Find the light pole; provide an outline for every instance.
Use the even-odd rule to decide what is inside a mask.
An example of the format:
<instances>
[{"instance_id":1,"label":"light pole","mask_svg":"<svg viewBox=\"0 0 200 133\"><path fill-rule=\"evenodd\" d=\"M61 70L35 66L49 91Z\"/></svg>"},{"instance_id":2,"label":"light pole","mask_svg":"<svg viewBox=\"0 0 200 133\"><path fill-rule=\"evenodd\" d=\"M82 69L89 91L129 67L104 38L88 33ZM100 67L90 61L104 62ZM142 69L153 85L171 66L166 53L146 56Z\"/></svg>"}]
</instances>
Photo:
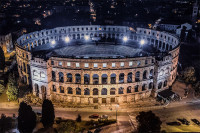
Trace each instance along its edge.
<instances>
[{"instance_id":1,"label":"light pole","mask_svg":"<svg viewBox=\"0 0 200 133\"><path fill-rule=\"evenodd\" d=\"M140 42L141 48L143 48L144 43L145 45L145 40L142 39Z\"/></svg>"},{"instance_id":2,"label":"light pole","mask_svg":"<svg viewBox=\"0 0 200 133\"><path fill-rule=\"evenodd\" d=\"M119 104L116 104L116 123L117 121L117 110L119 106Z\"/></svg>"}]
</instances>

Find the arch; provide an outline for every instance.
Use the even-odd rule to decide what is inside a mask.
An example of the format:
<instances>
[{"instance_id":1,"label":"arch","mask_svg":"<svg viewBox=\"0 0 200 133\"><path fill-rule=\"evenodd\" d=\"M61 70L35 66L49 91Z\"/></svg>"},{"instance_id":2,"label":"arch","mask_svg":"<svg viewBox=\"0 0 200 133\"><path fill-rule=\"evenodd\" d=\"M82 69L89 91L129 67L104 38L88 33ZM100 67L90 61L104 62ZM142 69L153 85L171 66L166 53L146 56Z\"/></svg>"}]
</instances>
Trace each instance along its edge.
<instances>
[{"instance_id":1,"label":"arch","mask_svg":"<svg viewBox=\"0 0 200 133\"><path fill-rule=\"evenodd\" d=\"M107 95L107 89L105 88L104 87L101 91L101 95Z\"/></svg>"},{"instance_id":2,"label":"arch","mask_svg":"<svg viewBox=\"0 0 200 133\"><path fill-rule=\"evenodd\" d=\"M90 95L90 90L87 88L85 88L84 91L84 95Z\"/></svg>"},{"instance_id":3,"label":"arch","mask_svg":"<svg viewBox=\"0 0 200 133\"><path fill-rule=\"evenodd\" d=\"M143 73L143 80L147 79L147 71L146 69Z\"/></svg>"},{"instance_id":4,"label":"arch","mask_svg":"<svg viewBox=\"0 0 200 133\"><path fill-rule=\"evenodd\" d=\"M110 95L115 95L116 93L116 89L115 88L111 88L110 91Z\"/></svg>"},{"instance_id":5,"label":"arch","mask_svg":"<svg viewBox=\"0 0 200 133\"><path fill-rule=\"evenodd\" d=\"M78 86L76 89L76 95L81 95L81 90Z\"/></svg>"},{"instance_id":6,"label":"arch","mask_svg":"<svg viewBox=\"0 0 200 133\"><path fill-rule=\"evenodd\" d=\"M149 74L149 78L152 79L153 77L153 69L151 69Z\"/></svg>"},{"instance_id":7,"label":"arch","mask_svg":"<svg viewBox=\"0 0 200 133\"><path fill-rule=\"evenodd\" d=\"M67 73L67 82L72 82L72 74L71 73Z\"/></svg>"},{"instance_id":8,"label":"arch","mask_svg":"<svg viewBox=\"0 0 200 133\"><path fill-rule=\"evenodd\" d=\"M67 88L67 93L69 94L73 94L73 89L70 87Z\"/></svg>"},{"instance_id":9,"label":"arch","mask_svg":"<svg viewBox=\"0 0 200 133\"><path fill-rule=\"evenodd\" d=\"M62 72L59 72L59 82L62 82L63 84L64 80L64 76Z\"/></svg>"},{"instance_id":10,"label":"arch","mask_svg":"<svg viewBox=\"0 0 200 133\"><path fill-rule=\"evenodd\" d=\"M138 82L140 81L140 72L138 70L135 74L135 81Z\"/></svg>"},{"instance_id":11,"label":"arch","mask_svg":"<svg viewBox=\"0 0 200 133\"><path fill-rule=\"evenodd\" d=\"M89 84L90 82L90 75L88 74L84 74L84 84Z\"/></svg>"},{"instance_id":12,"label":"arch","mask_svg":"<svg viewBox=\"0 0 200 133\"><path fill-rule=\"evenodd\" d=\"M107 84L107 76L108 78L107 74L102 74L102 84Z\"/></svg>"},{"instance_id":13,"label":"arch","mask_svg":"<svg viewBox=\"0 0 200 133\"><path fill-rule=\"evenodd\" d=\"M131 91L132 87L130 86L128 86L127 89L127 93L131 93Z\"/></svg>"},{"instance_id":14,"label":"arch","mask_svg":"<svg viewBox=\"0 0 200 133\"><path fill-rule=\"evenodd\" d=\"M64 93L64 88L65 87L61 86L58 88L60 89L60 93Z\"/></svg>"},{"instance_id":15,"label":"arch","mask_svg":"<svg viewBox=\"0 0 200 133\"><path fill-rule=\"evenodd\" d=\"M39 85L37 84L35 84L35 88L36 96L40 97L39 96Z\"/></svg>"},{"instance_id":16,"label":"arch","mask_svg":"<svg viewBox=\"0 0 200 133\"><path fill-rule=\"evenodd\" d=\"M81 75L79 74L75 74L75 83L81 83Z\"/></svg>"},{"instance_id":17,"label":"arch","mask_svg":"<svg viewBox=\"0 0 200 133\"><path fill-rule=\"evenodd\" d=\"M41 86L42 99L46 99L46 87L45 86Z\"/></svg>"},{"instance_id":18,"label":"arch","mask_svg":"<svg viewBox=\"0 0 200 133\"><path fill-rule=\"evenodd\" d=\"M142 91L145 91L146 89L146 84L143 84L142 87Z\"/></svg>"},{"instance_id":19,"label":"arch","mask_svg":"<svg viewBox=\"0 0 200 133\"><path fill-rule=\"evenodd\" d=\"M120 73L119 76L119 83L124 83L124 73Z\"/></svg>"},{"instance_id":20,"label":"arch","mask_svg":"<svg viewBox=\"0 0 200 133\"><path fill-rule=\"evenodd\" d=\"M54 92L58 91L57 90L55 85L52 85L52 91Z\"/></svg>"},{"instance_id":21,"label":"arch","mask_svg":"<svg viewBox=\"0 0 200 133\"><path fill-rule=\"evenodd\" d=\"M95 88L93 90L93 95L98 95L98 90L99 89Z\"/></svg>"},{"instance_id":22,"label":"arch","mask_svg":"<svg viewBox=\"0 0 200 133\"><path fill-rule=\"evenodd\" d=\"M93 77L93 84L99 84L99 78L98 74L94 74Z\"/></svg>"},{"instance_id":23,"label":"arch","mask_svg":"<svg viewBox=\"0 0 200 133\"><path fill-rule=\"evenodd\" d=\"M149 84L149 89L153 89L153 83L151 81Z\"/></svg>"},{"instance_id":24,"label":"arch","mask_svg":"<svg viewBox=\"0 0 200 133\"><path fill-rule=\"evenodd\" d=\"M121 86L118 90L118 94L124 94L124 88L122 87Z\"/></svg>"},{"instance_id":25,"label":"arch","mask_svg":"<svg viewBox=\"0 0 200 133\"><path fill-rule=\"evenodd\" d=\"M128 72L127 81L128 83L132 83L132 72L130 72L129 74Z\"/></svg>"},{"instance_id":26,"label":"arch","mask_svg":"<svg viewBox=\"0 0 200 133\"><path fill-rule=\"evenodd\" d=\"M161 81L158 85L158 89L161 89L162 87L162 83Z\"/></svg>"},{"instance_id":27,"label":"arch","mask_svg":"<svg viewBox=\"0 0 200 133\"><path fill-rule=\"evenodd\" d=\"M135 89L135 92L139 92L139 85L136 85L134 89Z\"/></svg>"},{"instance_id":28,"label":"arch","mask_svg":"<svg viewBox=\"0 0 200 133\"><path fill-rule=\"evenodd\" d=\"M116 74L112 73L114 74L111 74L110 78L111 76L111 82L110 80L111 84L116 84Z\"/></svg>"},{"instance_id":29,"label":"arch","mask_svg":"<svg viewBox=\"0 0 200 133\"><path fill-rule=\"evenodd\" d=\"M165 80L163 86L164 87L168 86L167 85L167 80Z\"/></svg>"}]
</instances>

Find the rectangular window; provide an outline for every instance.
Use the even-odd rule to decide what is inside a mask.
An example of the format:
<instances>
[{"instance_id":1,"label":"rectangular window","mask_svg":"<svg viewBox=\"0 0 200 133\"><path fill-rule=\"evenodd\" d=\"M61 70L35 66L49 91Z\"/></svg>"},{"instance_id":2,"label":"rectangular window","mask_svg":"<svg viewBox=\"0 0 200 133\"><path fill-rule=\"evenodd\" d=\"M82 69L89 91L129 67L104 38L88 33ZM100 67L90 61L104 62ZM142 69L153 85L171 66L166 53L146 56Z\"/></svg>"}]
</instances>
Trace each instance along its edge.
<instances>
[{"instance_id":1,"label":"rectangular window","mask_svg":"<svg viewBox=\"0 0 200 133\"><path fill-rule=\"evenodd\" d=\"M96 63L94 63L94 68L97 68L98 66L98 64Z\"/></svg>"},{"instance_id":2,"label":"rectangular window","mask_svg":"<svg viewBox=\"0 0 200 133\"><path fill-rule=\"evenodd\" d=\"M129 62L129 66L133 66L133 62Z\"/></svg>"},{"instance_id":3,"label":"rectangular window","mask_svg":"<svg viewBox=\"0 0 200 133\"><path fill-rule=\"evenodd\" d=\"M60 60L59 65L60 66L62 66L62 62Z\"/></svg>"},{"instance_id":4,"label":"rectangular window","mask_svg":"<svg viewBox=\"0 0 200 133\"><path fill-rule=\"evenodd\" d=\"M76 63L76 67L80 67L80 64L78 63Z\"/></svg>"},{"instance_id":5,"label":"rectangular window","mask_svg":"<svg viewBox=\"0 0 200 133\"><path fill-rule=\"evenodd\" d=\"M124 67L124 62L121 62L120 65L122 67Z\"/></svg>"},{"instance_id":6,"label":"rectangular window","mask_svg":"<svg viewBox=\"0 0 200 133\"><path fill-rule=\"evenodd\" d=\"M112 67L115 67L117 65L114 63L112 63Z\"/></svg>"},{"instance_id":7,"label":"rectangular window","mask_svg":"<svg viewBox=\"0 0 200 133\"><path fill-rule=\"evenodd\" d=\"M103 68L106 68L107 67L107 63L103 63Z\"/></svg>"},{"instance_id":8,"label":"rectangular window","mask_svg":"<svg viewBox=\"0 0 200 133\"><path fill-rule=\"evenodd\" d=\"M70 67L71 65L71 63L69 62L67 62L67 67Z\"/></svg>"},{"instance_id":9,"label":"rectangular window","mask_svg":"<svg viewBox=\"0 0 200 133\"><path fill-rule=\"evenodd\" d=\"M88 68L89 66L89 64L87 63L85 63L85 67Z\"/></svg>"},{"instance_id":10,"label":"rectangular window","mask_svg":"<svg viewBox=\"0 0 200 133\"><path fill-rule=\"evenodd\" d=\"M51 61L51 65L54 65L54 61Z\"/></svg>"}]
</instances>

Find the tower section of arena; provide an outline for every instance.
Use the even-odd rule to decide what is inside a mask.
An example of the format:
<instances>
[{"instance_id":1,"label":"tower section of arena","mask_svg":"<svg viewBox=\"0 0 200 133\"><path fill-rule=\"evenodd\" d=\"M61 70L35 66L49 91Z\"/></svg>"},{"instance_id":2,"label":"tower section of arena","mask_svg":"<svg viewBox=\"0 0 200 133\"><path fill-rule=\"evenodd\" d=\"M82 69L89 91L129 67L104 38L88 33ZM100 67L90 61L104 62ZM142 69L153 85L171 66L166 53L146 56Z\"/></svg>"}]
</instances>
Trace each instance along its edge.
<instances>
[{"instance_id":1,"label":"tower section of arena","mask_svg":"<svg viewBox=\"0 0 200 133\"><path fill-rule=\"evenodd\" d=\"M84 104L108 104L117 103L119 104L133 102L151 96L156 96L161 91L169 88L175 80L176 76L180 45L179 38L172 34L164 32L141 28L134 29L130 27L122 26L90 25L84 26L75 26L59 27L52 29L46 29L22 35L16 42L16 52L19 74L24 83L32 85L33 90L33 94L43 99L47 99Z\"/></svg>"}]
</instances>

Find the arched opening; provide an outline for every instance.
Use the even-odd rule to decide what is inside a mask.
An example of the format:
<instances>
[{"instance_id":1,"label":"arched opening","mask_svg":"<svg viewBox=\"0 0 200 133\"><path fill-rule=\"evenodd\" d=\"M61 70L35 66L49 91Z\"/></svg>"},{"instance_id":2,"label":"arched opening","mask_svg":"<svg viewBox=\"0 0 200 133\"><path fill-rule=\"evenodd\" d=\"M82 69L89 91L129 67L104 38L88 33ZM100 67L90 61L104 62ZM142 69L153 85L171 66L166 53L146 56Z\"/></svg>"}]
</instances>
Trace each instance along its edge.
<instances>
[{"instance_id":1,"label":"arched opening","mask_svg":"<svg viewBox=\"0 0 200 133\"><path fill-rule=\"evenodd\" d=\"M130 86L128 86L127 89L127 93L131 93L131 91L132 87Z\"/></svg>"},{"instance_id":2,"label":"arched opening","mask_svg":"<svg viewBox=\"0 0 200 133\"><path fill-rule=\"evenodd\" d=\"M139 85L136 85L135 88L135 92L138 92L139 90Z\"/></svg>"},{"instance_id":3,"label":"arched opening","mask_svg":"<svg viewBox=\"0 0 200 133\"><path fill-rule=\"evenodd\" d=\"M166 87L167 85L167 79L166 81L165 79L164 84L163 86Z\"/></svg>"},{"instance_id":4,"label":"arched opening","mask_svg":"<svg viewBox=\"0 0 200 133\"><path fill-rule=\"evenodd\" d=\"M41 86L42 99L46 99L46 87L45 86Z\"/></svg>"},{"instance_id":5,"label":"arched opening","mask_svg":"<svg viewBox=\"0 0 200 133\"><path fill-rule=\"evenodd\" d=\"M52 91L54 92L58 91L56 89L56 86L54 85L52 85Z\"/></svg>"},{"instance_id":6,"label":"arched opening","mask_svg":"<svg viewBox=\"0 0 200 133\"><path fill-rule=\"evenodd\" d=\"M35 88L36 96L39 96L39 88L38 84L35 84Z\"/></svg>"},{"instance_id":7,"label":"arched opening","mask_svg":"<svg viewBox=\"0 0 200 133\"><path fill-rule=\"evenodd\" d=\"M58 88L60 89L60 93L64 93L64 88L65 87L61 86Z\"/></svg>"},{"instance_id":8,"label":"arched opening","mask_svg":"<svg viewBox=\"0 0 200 133\"><path fill-rule=\"evenodd\" d=\"M143 80L147 79L147 71L146 69L143 73Z\"/></svg>"},{"instance_id":9,"label":"arched opening","mask_svg":"<svg viewBox=\"0 0 200 133\"><path fill-rule=\"evenodd\" d=\"M146 89L146 84L143 84L142 87L142 91L145 91Z\"/></svg>"},{"instance_id":10,"label":"arched opening","mask_svg":"<svg viewBox=\"0 0 200 133\"><path fill-rule=\"evenodd\" d=\"M75 80L76 78L75 83L81 83L81 75L79 74L75 74Z\"/></svg>"},{"instance_id":11,"label":"arched opening","mask_svg":"<svg viewBox=\"0 0 200 133\"><path fill-rule=\"evenodd\" d=\"M73 91L71 87L68 87L67 90L68 95L69 94L73 94Z\"/></svg>"},{"instance_id":12,"label":"arched opening","mask_svg":"<svg viewBox=\"0 0 200 133\"><path fill-rule=\"evenodd\" d=\"M89 84L90 82L90 75L88 74L84 74L84 84Z\"/></svg>"},{"instance_id":13,"label":"arched opening","mask_svg":"<svg viewBox=\"0 0 200 133\"><path fill-rule=\"evenodd\" d=\"M107 89L105 88L104 87L101 91L101 95L107 95Z\"/></svg>"},{"instance_id":14,"label":"arched opening","mask_svg":"<svg viewBox=\"0 0 200 133\"><path fill-rule=\"evenodd\" d=\"M132 72L128 73L127 81L128 83L132 83Z\"/></svg>"},{"instance_id":15,"label":"arched opening","mask_svg":"<svg viewBox=\"0 0 200 133\"><path fill-rule=\"evenodd\" d=\"M170 49L169 48L169 44L166 45L166 50Z\"/></svg>"},{"instance_id":16,"label":"arched opening","mask_svg":"<svg viewBox=\"0 0 200 133\"><path fill-rule=\"evenodd\" d=\"M119 83L124 83L124 73L120 73L119 78Z\"/></svg>"},{"instance_id":17,"label":"arched opening","mask_svg":"<svg viewBox=\"0 0 200 133\"><path fill-rule=\"evenodd\" d=\"M94 74L93 77L93 84L99 84L99 76L96 74Z\"/></svg>"},{"instance_id":18,"label":"arched opening","mask_svg":"<svg viewBox=\"0 0 200 133\"><path fill-rule=\"evenodd\" d=\"M111 88L110 91L110 95L115 95L116 93L115 94L116 90L115 88Z\"/></svg>"},{"instance_id":19,"label":"arched opening","mask_svg":"<svg viewBox=\"0 0 200 133\"><path fill-rule=\"evenodd\" d=\"M102 84L107 84L107 74L102 74Z\"/></svg>"},{"instance_id":20,"label":"arched opening","mask_svg":"<svg viewBox=\"0 0 200 133\"><path fill-rule=\"evenodd\" d=\"M152 79L153 77L153 69L151 69L149 74L149 78Z\"/></svg>"},{"instance_id":21,"label":"arched opening","mask_svg":"<svg viewBox=\"0 0 200 133\"><path fill-rule=\"evenodd\" d=\"M153 87L153 83L151 83L153 82L149 83L149 89L152 89Z\"/></svg>"},{"instance_id":22,"label":"arched opening","mask_svg":"<svg viewBox=\"0 0 200 133\"><path fill-rule=\"evenodd\" d=\"M93 90L93 95L98 95L98 90L99 89L95 88Z\"/></svg>"},{"instance_id":23,"label":"arched opening","mask_svg":"<svg viewBox=\"0 0 200 133\"><path fill-rule=\"evenodd\" d=\"M161 81L158 85L158 89L161 89L162 87L162 83Z\"/></svg>"},{"instance_id":24,"label":"arched opening","mask_svg":"<svg viewBox=\"0 0 200 133\"><path fill-rule=\"evenodd\" d=\"M90 95L90 90L87 88L85 88L84 91L84 95Z\"/></svg>"},{"instance_id":25,"label":"arched opening","mask_svg":"<svg viewBox=\"0 0 200 133\"><path fill-rule=\"evenodd\" d=\"M63 84L64 80L64 76L62 72L59 72L59 82L62 82Z\"/></svg>"},{"instance_id":26,"label":"arched opening","mask_svg":"<svg viewBox=\"0 0 200 133\"><path fill-rule=\"evenodd\" d=\"M138 70L135 74L135 81L138 82L140 81L140 72Z\"/></svg>"},{"instance_id":27,"label":"arched opening","mask_svg":"<svg viewBox=\"0 0 200 133\"><path fill-rule=\"evenodd\" d=\"M118 94L123 94L124 92L124 88L122 87L121 86L118 90Z\"/></svg>"},{"instance_id":28,"label":"arched opening","mask_svg":"<svg viewBox=\"0 0 200 133\"><path fill-rule=\"evenodd\" d=\"M67 73L67 82L72 82L72 74L71 73Z\"/></svg>"},{"instance_id":29,"label":"arched opening","mask_svg":"<svg viewBox=\"0 0 200 133\"><path fill-rule=\"evenodd\" d=\"M78 88L76 88L76 95L81 95L81 90L78 86Z\"/></svg>"},{"instance_id":30,"label":"arched opening","mask_svg":"<svg viewBox=\"0 0 200 133\"><path fill-rule=\"evenodd\" d=\"M116 74L112 73L114 74L111 74L111 84L116 84Z\"/></svg>"}]
</instances>

